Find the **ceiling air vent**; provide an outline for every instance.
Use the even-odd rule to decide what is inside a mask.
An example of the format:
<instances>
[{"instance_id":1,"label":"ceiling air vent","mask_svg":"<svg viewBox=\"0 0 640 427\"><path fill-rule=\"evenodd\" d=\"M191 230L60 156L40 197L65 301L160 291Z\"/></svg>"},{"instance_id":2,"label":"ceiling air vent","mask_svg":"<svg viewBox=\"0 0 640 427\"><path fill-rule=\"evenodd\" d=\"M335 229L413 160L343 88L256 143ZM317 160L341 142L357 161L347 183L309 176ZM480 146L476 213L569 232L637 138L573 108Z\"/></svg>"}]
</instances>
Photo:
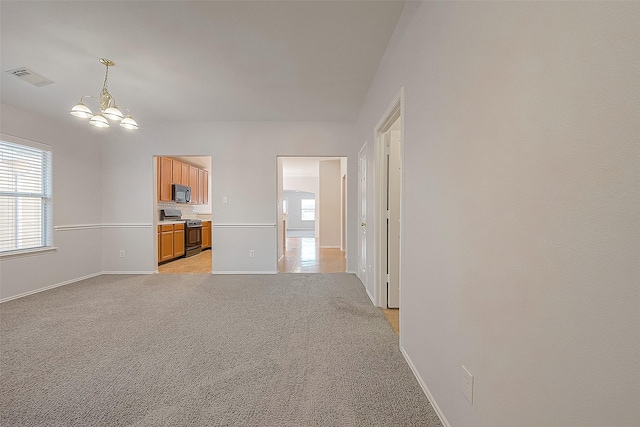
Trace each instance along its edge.
<instances>
[{"instance_id":1,"label":"ceiling air vent","mask_svg":"<svg viewBox=\"0 0 640 427\"><path fill-rule=\"evenodd\" d=\"M42 76L24 67L15 69L11 70L7 70L6 72L15 76L35 86L40 87L46 86L55 83L49 80Z\"/></svg>"}]
</instances>

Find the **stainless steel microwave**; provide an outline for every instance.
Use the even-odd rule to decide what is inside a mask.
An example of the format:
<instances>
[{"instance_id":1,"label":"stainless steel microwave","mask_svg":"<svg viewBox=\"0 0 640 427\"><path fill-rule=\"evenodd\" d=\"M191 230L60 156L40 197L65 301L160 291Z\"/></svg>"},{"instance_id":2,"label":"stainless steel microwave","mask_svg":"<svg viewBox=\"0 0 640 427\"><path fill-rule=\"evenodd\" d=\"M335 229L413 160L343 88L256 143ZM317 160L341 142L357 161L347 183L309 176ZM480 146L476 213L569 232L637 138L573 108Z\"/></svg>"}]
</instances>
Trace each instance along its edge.
<instances>
[{"instance_id":1,"label":"stainless steel microwave","mask_svg":"<svg viewBox=\"0 0 640 427\"><path fill-rule=\"evenodd\" d=\"M191 187L177 184L172 184L172 200L177 203L191 203Z\"/></svg>"}]
</instances>

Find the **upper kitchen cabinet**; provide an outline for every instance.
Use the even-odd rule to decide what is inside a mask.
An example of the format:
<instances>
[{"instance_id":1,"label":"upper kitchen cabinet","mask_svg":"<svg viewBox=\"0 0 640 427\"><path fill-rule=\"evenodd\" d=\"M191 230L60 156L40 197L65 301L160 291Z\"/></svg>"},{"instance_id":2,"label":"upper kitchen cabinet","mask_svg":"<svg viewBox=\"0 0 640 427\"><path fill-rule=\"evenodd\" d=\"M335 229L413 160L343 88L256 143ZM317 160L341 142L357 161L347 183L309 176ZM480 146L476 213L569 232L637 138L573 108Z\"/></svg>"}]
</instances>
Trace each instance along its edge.
<instances>
[{"instance_id":1,"label":"upper kitchen cabinet","mask_svg":"<svg viewBox=\"0 0 640 427\"><path fill-rule=\"evenodd\" d=\"M184 158L179 159L167 157L157 157L157 171L158 201L163 202L172 202L172 184L178 184L191 187L191 204L208 204L208 186L209 172L184 162Z\"/></svg>"},{"instance_id":2,"label":"upper kitchen cabinet","mask_svg":"<svg viewBox=\"0 0 640 427\"><path fill-rule=\"evenodd\" d=\"M182 184L181 179L181 168L182 162L178 161L179 160L172 159L172 183L181 184Z\"/></svg>"},{"instance_id":3,"label":"upper kitchen cabinet","mask_svg":"<svg viewBox=\"0 0 640 427\"><path fill-rule=\"evenodd\" d=\"M172 201L172 166L173 160L169 158L163 157L158 157L158 201Z\"/></svg>"},{"instance_id":4,"label":"upper kitchen cabinet","mask_svg":"<svg viewBox=\"0 0 640 427\"><path fill-rule=\"evenodd\" d=\"M184 163L181 163L181 179L180 184L183 185L188 186L189 184L189 172L190 168L188 164Z\"/></svg>"},{"instance_id":5,"label":"upper kitchen cabinet","mask_svg":"<svg viewBox=\"0 0 640 427\"><path fill-rule=\"evenodd\" d=\"M209 173L207 170L203 170L204 176L204 180L203 189L202 194L203 192L203 204L208 204L208 195L209 177Z\"/></svg>"},{"instance_id":6,"label":"upper kitchen cabinet","mask_svg":"<svg viewBox=\"0 0 640 427\"><path fill-rule=\"evenodd\" d=\"M198 189L196 202L199 204L203 204L204 202L204 197L203 197L205 186L205 171L199 168L198 173Z\"/></svg>"},{"instance_id":7,"label":"upper kitchen cabinet","mask_svg":"<svg viewBox=\"0 0 640 427\"><path fill-rule=\"evenodd\" d=\"M189 185L191 188L191 204L198 204L198 195L199 173L199 169L193 166L189 166Z\"/></svg>"}]
</instances>

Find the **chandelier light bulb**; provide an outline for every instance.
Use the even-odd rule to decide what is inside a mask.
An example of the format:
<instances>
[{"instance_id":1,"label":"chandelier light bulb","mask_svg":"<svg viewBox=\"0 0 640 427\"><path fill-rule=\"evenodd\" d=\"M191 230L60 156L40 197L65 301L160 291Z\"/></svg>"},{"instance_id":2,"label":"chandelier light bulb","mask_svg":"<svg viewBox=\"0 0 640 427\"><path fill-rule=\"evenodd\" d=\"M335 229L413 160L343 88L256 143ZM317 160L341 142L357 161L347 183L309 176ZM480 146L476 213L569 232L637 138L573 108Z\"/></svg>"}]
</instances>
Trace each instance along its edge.
<instances>
[{"instance_id":1,"label":"chandelier light bulb","mask_svg":"<svg viewBox=\"0 0 640 427\"><path fill-rule=\"evenodd\" d=\"M92 125L101 128L105 128L109 127L109 124L106 118L101 114L97 114L92 117L89 122Z\"/></svg>"},{"instance_id":2,"label":"chandelier light bulb","mask_svg":"<svg viewBox=\"0 0 640 427\"><path fill-rule=\"evenodd\" d=\"M132 115L129 115L123 119L120 123L120 126L124 128L133 130L138 129L138 127L137 122L130 116Z\"/></svg>"},{"instance_id":3,"label":"chandelier light bulb","mask_svg":"<svg viewBox=\"0 0 640 427\"><path fill-rule=\"evenodd\" d=\"M114 106L115 107L110 107L106 109L103 111L103 115L107 118L111 120L117 121L121 121L123 119L123 115L121 111L118 108Z\"/></svg>"},{"instance_id":4,"label":"chandelier light bulb","mask_svg":"<svg viewBox=\"0 0 640 427\"><path fill-rule=\"evenodd\" d=\"M73 107L70 114L71 114L77 117L84 118L91 118L93 115L92 111L81 101L78 104Z\"/></svg>"}]
</instances>

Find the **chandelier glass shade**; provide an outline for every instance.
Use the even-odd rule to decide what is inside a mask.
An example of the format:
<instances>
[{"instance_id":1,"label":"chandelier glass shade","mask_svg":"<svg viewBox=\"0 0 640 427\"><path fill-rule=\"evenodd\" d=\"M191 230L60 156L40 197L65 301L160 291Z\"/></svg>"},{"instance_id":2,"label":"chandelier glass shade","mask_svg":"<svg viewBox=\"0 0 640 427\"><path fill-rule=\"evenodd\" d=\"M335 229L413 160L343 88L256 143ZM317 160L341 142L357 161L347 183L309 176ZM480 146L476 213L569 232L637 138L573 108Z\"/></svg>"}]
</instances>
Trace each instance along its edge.
<instances>
[{"instance_id":1,"label":"chandelier glass shade","mask_svg":"<svg viewBox=\"0 0 640 427\"><path fill-rule=\"evenodd\" d=\"M100 98L97 99L89 95L82 96L79 102L70 110L72 115L80 118L89 119L89 124L101 128L105 128L110 126L107 119L118 122L122 128L134 130L138 128L138 124L131 116L129 109L122 105L117 105L114 97L108 92L108 73L109 67L116 65L113 61L104 58L100 58L100 62L106 66L106 71L102 89L100 93ZM94 114L91 110L83 101L87 98L91 99L99 103L100 113ZM126 118L121 109L123 109L127 111Z\"/></svg>"}]
</instances>

